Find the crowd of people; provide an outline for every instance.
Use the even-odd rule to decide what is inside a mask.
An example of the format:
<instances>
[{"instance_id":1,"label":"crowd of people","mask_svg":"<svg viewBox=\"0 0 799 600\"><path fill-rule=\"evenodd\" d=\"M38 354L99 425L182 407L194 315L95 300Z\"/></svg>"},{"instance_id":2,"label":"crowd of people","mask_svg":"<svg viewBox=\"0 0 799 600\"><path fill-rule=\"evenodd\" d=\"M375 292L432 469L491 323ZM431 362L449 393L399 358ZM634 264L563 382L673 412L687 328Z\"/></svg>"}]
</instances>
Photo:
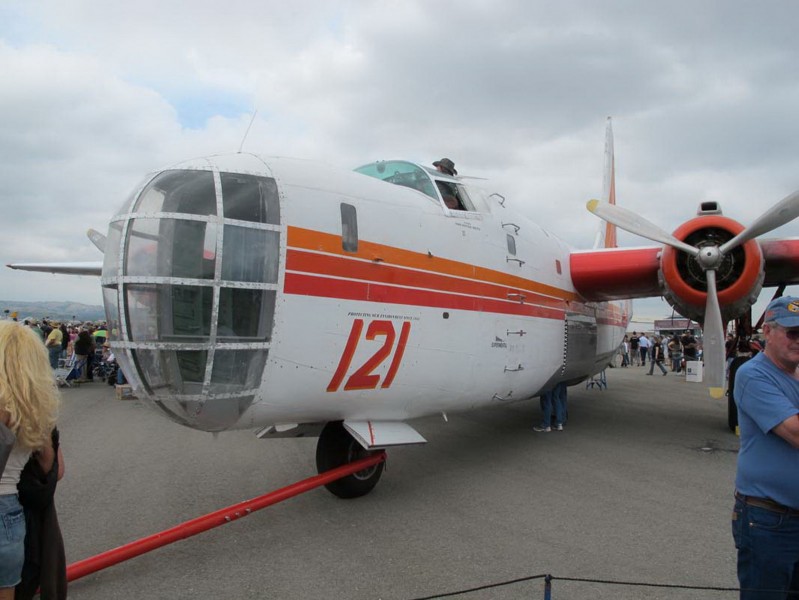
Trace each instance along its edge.
<instances>
[{"instance_id":1,"label":"crowd of people","mask_svg":"<svg viewBox=\"0 0 799 600\"><path fill-rule=\"evenodd\" d=\"M679 374L686 372L686 362L702 360L701 341L697 339L691 330L685 330L683 334L665 335L640 333L635 332L624 336L620 349L621 367L640 366L645 367L649 360L649 370L647 375L653 375L656 366L664 376L670 371ZM725 343L726 360L728 372L736 358L748 358L762 351L763 343L759 336L748 338L737 338L732 334L728 334Z\"/></svg>"},{"instance_id":2,"label":"crowd of people","mask_svg":"<svg viewBox=\"0 0 799 600\"><path fill-rule=\"evenodd\" d=\"M701 345L691 330L685 330L683 334L665 335L640 333L634 332L624 336L620 350L622 360L621 367L640 366L645 367L649 360L650 369L647 375L653 375L656 366L664 376L670 371L676 373L684 373L686 362L699 360L701 356Z\"/></svg>"},{"instance_id":3,"label":"crowd of people","mask_svg":"<svg viewBox=\"0 0 799 600\"><path fill-rule=\"evenodd\" d=\"M44 344L48 352L49 364L53 370L69 365L74 365L74 370L67 378L79 382L92 382L101 364L108 368L101 369L104 376L112 371L116 376L108 382L124 383L124 375L117 369L109 345L106 324L102 322L69 323L47 318L39 320L28 318L21 323L33 331Z\"/></svg>"}]
</instances>

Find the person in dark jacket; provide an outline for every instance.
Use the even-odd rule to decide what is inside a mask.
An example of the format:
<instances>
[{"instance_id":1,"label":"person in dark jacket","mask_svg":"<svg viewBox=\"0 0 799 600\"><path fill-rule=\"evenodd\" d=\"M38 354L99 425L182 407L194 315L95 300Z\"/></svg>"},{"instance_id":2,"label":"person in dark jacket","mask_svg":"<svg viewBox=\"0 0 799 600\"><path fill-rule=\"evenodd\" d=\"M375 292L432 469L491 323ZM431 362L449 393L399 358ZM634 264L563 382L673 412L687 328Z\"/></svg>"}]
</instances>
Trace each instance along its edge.
<instances>
[{"instance_id":1,"label":"person in dark jacket","mask_svg":"<svg viewBox=\"0 0 799 600\"><path fill-rule=\"evenodd\" d=\"M62 333L62 342L61 347L62 351L61 354L61 358L67 358L67 350L69 343L69 333L66 325L62 323L60 326L60 329Z\"/></svg>"},{"instance_id":2,"label":"person in dark jacket","mask_svg":"<svg viewBox=\"0 0 799 600\"><path fill-rule=\"evenodd\" d=\"M74 350L77 364L81 365L81 371L77 381L88 381L87 377L88 369L88 361L89 357L94 351L94 342L89 332L83 329L79 334L74 346Z\"/></svg>"},{"instance_id":3,"label":"person in dark jacket","mask_svg":"<svg viewBox=\"0 0 799 600\"><path fill-rule=\"evenodd\" d=\"M650 368L647 375L653 375L653 371L655 366L659 368L664 376L668 373L664 365L664 357L663 353L662 340L660 336L655 336L651 346L650 363Z\"/></svg>"}]
</instances>

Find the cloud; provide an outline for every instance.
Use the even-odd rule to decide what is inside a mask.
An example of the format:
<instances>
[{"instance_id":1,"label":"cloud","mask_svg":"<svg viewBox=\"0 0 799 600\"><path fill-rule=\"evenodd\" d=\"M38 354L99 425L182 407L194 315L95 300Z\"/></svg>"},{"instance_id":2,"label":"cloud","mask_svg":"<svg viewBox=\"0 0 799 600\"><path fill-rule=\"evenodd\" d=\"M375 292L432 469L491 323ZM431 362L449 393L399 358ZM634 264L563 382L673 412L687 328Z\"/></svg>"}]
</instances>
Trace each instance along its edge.
<instances>
[{"instance_id":1,"label":"cloud","mask_svg":"<svg viewBox=\"0 0 799 600\"><path fill-rule=\"evenodd\" d=\"M0 98L0 203L0 258L5 262L32 260L92 260L100 257L83 235L89 226L101 230L132 189L150 170L194 156L237 150L257 109L244 148L250 152L311 158L348 168L379 158L405 158L426 163L449 155L463 174L489 178L487 184L539 224L577 246L591 245L597 225L584 203L601 192L605 116L615 116L618 202L670 230L694 214L699 200L720 200L726 214L747 223L797 186L799 132L793 116L799 95L793 64L799 49L793 30L799 8L783 3L708 2L698 5L684 1L648 6L626 1L557 3L509 1L359 2L228 2L221 11L218 2L137 1L34 2L15 2L0 8L0 64L7 84ZM2 296L100 301L99 289L90 281L0 270ZM799 225L781 228L781 235L799 235ZM623 245L647 243L623 233Z\"/></svg>"}]
</instances>

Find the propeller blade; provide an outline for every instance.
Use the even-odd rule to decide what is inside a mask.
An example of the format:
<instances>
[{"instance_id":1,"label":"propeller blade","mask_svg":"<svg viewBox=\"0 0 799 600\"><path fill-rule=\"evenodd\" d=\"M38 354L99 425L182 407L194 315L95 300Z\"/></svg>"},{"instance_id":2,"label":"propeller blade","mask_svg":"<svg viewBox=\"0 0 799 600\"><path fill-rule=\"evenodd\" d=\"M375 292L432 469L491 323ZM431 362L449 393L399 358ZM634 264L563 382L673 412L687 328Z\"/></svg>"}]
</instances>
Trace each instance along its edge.
<instances>
[{"instance_id":1,"label":"propeller blade","mask_svg":"<svg viewBox=\"0 0 799 600\"><path fill-rule=\"evenodd\" d=\"M593 199L587 203L587 207L590 212L610 223L614 224L624 230L642 237L671 246L694 257L698 255L699 250L681 241L644 218L622 207Z\"/></svg>"},{"instance_id":2,"label":"propeller blade","mask_svg":"<svg viewBox=\"0 0 799 600\"><path fill-rule=\"evenodd\" d=\"M733 238L722 245L719 249L722 255L752 239L788 223L799 216L799 190L789 195L769 209L757 219L750 226Z\"/></svg>"},{"instance_id":3,"label":"propeller blade","mask_svg":"<svg viewBox=\"0 0 799 600\"><path fill-rule=\"evenodd\" d=\"M724 395L725 379L725 370L726 366L723 325L717 291L715 270L709 268L706 272L707 284L707 298L704 318L703 335L703 350L705 381L708 385L711 397L720 398Z\"/></svg>"}]
</instances>

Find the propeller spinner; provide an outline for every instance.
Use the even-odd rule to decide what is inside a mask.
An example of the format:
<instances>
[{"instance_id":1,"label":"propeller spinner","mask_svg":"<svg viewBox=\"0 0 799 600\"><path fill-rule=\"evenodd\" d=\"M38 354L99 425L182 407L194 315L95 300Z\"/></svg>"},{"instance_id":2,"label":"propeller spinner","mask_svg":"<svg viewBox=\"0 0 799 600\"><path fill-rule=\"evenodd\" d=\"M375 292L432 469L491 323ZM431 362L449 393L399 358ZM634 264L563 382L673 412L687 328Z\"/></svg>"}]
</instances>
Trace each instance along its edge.
<instances>
[{"instance_id":1,"label":"propeller spinner","mask_svg":"<svg viewBox=\"0 0 799 600\"><path fill-rule=\"evenodd\" d=\"M724 329L717 287L717 271L726 257L735 249L748 241L788 223L799 216L799 191L791 194L772 207L736 236L720 245L710 243L699 247L685 243L644 218L619 206L591 199L587 205L589 211L606 221L634 234L672 247L688 254L705 274L707 289L703 328L704 334L705 379L709 386L710 395L715 398L723 397L725 383L725 362Z\"/></svg>"}]
</instances>

